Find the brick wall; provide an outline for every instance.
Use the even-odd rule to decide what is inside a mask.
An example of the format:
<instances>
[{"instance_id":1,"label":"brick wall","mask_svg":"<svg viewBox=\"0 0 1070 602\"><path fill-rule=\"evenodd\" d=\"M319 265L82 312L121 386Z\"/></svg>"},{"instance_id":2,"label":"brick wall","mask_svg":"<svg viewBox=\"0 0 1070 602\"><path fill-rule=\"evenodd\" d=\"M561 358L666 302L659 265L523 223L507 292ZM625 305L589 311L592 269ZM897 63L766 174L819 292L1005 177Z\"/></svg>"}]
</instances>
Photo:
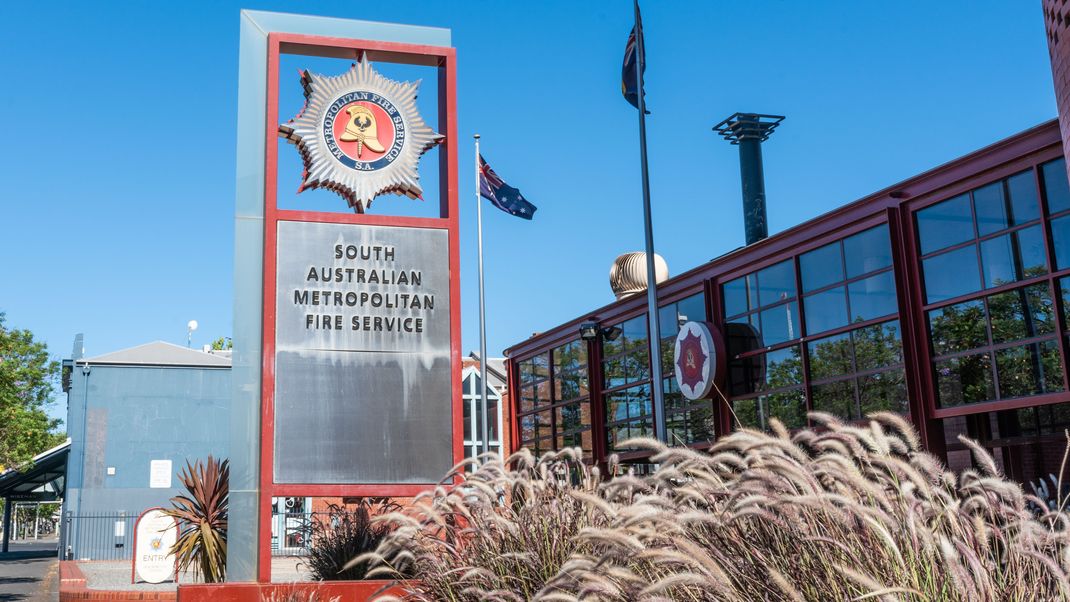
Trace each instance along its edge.
<instances>
[{"instance_id":1,"label":"brick wall","mask_svg":"<svg viewBox=\"0 0 1070 602\"><path fill-rule=\"evenodd\" d=\"M1065 0L1042 0L1044 18L1059 116L1059 120L1064 152L1070 148L1070 4Z\"/></svg>"}]
</instances>

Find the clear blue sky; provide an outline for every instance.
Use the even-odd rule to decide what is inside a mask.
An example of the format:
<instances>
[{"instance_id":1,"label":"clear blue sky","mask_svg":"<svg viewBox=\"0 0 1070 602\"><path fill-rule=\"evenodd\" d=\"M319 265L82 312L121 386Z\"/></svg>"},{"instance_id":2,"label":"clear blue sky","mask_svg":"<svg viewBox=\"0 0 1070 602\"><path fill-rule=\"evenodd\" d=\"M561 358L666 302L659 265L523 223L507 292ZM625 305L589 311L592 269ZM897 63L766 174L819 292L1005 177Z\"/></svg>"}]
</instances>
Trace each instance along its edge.
<instances>
[{"instance_id":1,"label":"clear blue sky","mask_svg":"<svg viewBox=\"0 0 1070 602\"><path fill-rule=\"evenodd\" d=\"M631 22L631 2L398 2L215 2L199 4L142 2L0 3L0 67L4 144L1 148L0 306L10 326L33 329L57 358L69 356L74 333L85 332L87 354L95 355L158 339L184 344L186 321L199 320L195 346L231 332L233 216L238 15L241 7L452 28L458 59L464 348L479 348L471 133L483 134L485 156L503 177L540 208L532 223L493 210L485 214L488 332L491 353L612 300L607 271L616 254L643 248L635 113L618 92L622 51ZM1056 116L1039 0L921 0L894 2L748 0L647 2L643 5L647 38L650 159L656 246L674 275L743 244L737 152L709 129L734 111L780 113L788 118L764 150L771 232L780 231L931 167Z\"/></svg>"}]
</instances>

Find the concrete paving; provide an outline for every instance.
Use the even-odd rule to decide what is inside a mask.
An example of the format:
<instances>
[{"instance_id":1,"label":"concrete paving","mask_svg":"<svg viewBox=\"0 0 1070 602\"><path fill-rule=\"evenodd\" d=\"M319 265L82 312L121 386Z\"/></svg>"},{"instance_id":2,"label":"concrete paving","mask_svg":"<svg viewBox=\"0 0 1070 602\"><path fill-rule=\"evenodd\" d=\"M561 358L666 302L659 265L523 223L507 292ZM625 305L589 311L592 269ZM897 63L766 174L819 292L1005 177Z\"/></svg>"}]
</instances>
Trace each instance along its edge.
<instances>
[{"instance_id":1,"label":"concrete paving","mask_svg":"<svg viewBox=\"0 0 1070 602\"><path fill-rule=\"evenodd\" d=\"M86 588L93 590L150 591L175 591L177 586L173 581L157 584L141 583L131 584L131 560L124 561L97 561L79 562L78 566L86 578ZM285 582L304 581L310 579L307 570L302 566L303 558L276 557L272 559L272 582ZM199 583L191 573L183 573L179 575L179 584ZM5 602L4 598L0 597L0 602Z\"/></svg>"},{"instance_id":2,"label":"concrete paving","mask_svg":"<svg viewBox=\"0 0 1070 602\"><path fill-rule=\"evenodd\" d=\"M58 560L54 555L54 546L52 556L40 557L41 550L22 550L16 553L14 543L11 547L11 553L0 559L0 602L54 602L58 600Z\"/></svg>"}]
</instances>

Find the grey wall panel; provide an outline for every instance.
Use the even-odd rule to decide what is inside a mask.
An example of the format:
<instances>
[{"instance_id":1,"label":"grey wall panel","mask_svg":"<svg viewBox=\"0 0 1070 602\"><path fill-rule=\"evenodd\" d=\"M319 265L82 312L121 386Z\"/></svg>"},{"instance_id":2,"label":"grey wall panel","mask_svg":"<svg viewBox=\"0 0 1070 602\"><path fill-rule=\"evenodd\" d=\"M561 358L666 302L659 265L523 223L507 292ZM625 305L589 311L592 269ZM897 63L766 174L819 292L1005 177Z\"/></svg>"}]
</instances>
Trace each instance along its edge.
<instances>
[{"instance_id":1,"label":"grey wall panel","mask_svg":"<svg viewBox=\"0 0 1070 602\"><path fill-rule=\"evenodd\" d=\"M278 353L277 362L275 477L279 483L417 483L438 482L452 465L452 440L449 353L437 357L417 354L369 354L307 351Z\"/></svg>"}]
</instances>

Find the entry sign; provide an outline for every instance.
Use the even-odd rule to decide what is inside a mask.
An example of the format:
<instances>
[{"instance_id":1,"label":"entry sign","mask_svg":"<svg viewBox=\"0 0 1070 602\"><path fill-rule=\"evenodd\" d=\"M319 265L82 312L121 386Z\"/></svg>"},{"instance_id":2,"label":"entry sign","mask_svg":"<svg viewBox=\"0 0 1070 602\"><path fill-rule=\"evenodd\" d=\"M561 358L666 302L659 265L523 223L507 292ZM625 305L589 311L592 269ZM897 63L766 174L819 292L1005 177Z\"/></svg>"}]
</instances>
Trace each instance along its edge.
<instances>
[{"instance_id":1,"label":"entry sign","mask_svg":"<svg viewBox=\"0 0 1070 602\"><path fill-rule=\"evenodd\" d=\"M713 388L719 359L717 355L718 351L709 326L704 322L689 321L681 327L675 341L674 356L675 377L680 390L685 397L692 400L707 398Z\"/></svg>"},{"instance_id":2,"label":"entry sign","mask_svg":"<svg viewBox=\"0 0 1070 602\"><path fill-rule=\"evenodd\" d=\"M139 517L135 529L134 572L134 582L141 581L152 583L160 583L175 579L176 567L176 558L169 552L178 539L178 526L176 520L158 507L146 511Z\"/></svg>"}]
</instances>

